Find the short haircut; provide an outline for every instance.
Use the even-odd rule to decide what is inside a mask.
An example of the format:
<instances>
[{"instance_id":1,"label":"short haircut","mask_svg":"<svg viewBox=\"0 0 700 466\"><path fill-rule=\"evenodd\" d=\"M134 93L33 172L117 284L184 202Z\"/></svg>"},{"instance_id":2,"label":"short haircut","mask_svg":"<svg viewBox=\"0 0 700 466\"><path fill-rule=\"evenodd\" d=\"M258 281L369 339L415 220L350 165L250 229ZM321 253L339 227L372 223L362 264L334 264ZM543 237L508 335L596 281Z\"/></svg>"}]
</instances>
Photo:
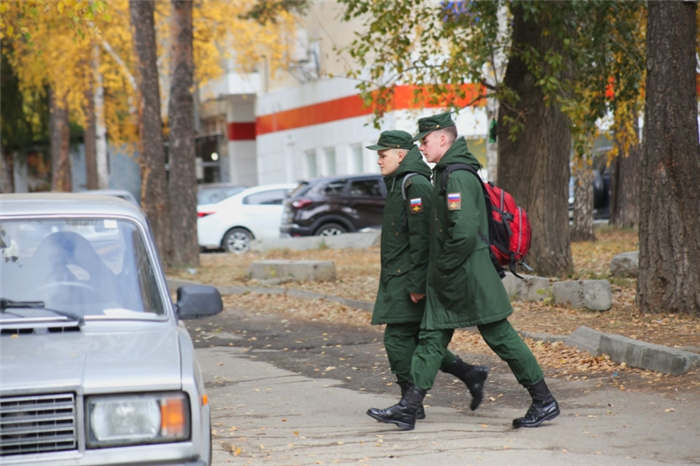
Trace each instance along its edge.
<instances>
[{"instance_id":1,"label":"short haircut","mask_svg":"<svg viewBox=\"0 0 700 466\"><path fill-rule=\"evenodd\" d=\"M452 125L435 131L446 135L448 139L449 142L452 143L457 139L458 135L457 129L455 125Z\"/></svg>"},{"instance_id":2,"label":"short haircut","mask_svg":"<svg viewBox=\"0 0 700 466\"><path fill-rule=\"evenodd\" d=\"M404 153L404 157L408 154L409 150L410 149L400 148L386 148L388 149L384 149L377 151L379 152L383 152L387 154L396 154L398 157L398 152L402 152Z\"/></svg>"}]
</instances>

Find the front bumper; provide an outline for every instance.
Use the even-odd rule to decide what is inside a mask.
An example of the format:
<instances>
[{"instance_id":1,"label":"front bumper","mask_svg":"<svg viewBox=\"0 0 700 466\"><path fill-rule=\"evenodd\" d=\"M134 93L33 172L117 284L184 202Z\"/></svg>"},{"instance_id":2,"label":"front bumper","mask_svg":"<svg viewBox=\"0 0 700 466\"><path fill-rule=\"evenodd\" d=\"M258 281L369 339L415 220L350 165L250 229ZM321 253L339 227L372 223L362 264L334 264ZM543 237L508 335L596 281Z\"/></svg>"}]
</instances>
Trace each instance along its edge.
<instances>
[{"instance_id":1,"label":"front bumper","mask_svg":"<svg viewBox=\"0 0 700 466\"><path fill-rule=\"evenodd\" d=\"M75 450L57 453L50 453L10 456L4 456L0 458L0 464L4 465L61 466L129 466L137 464L141 466L207 466L206 462L193 454L195 449L192 442L177 443L113 448L79 451Z\"/></svg>"}]
</instances>

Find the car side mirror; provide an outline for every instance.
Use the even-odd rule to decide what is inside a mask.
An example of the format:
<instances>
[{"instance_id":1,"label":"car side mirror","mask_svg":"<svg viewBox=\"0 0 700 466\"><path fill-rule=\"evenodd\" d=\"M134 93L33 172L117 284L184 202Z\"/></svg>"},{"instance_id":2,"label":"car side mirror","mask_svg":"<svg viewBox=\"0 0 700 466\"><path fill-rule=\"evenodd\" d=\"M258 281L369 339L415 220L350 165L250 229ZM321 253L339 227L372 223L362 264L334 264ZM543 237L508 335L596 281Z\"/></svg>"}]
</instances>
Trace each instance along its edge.
<instances>
[{"instance_id":1,"label":"car side mirror","mask_svg":"<svg viewBox=\"0 0 700 466\"><path fill-rule=\"evenodd\" d=\"M223 305L220 293L215 287L204 285L189 285L177 287L177 301L175 305L175 310L177 319L184 320L192 320L216 315L222 311Z\"/></svg>"}]
</instances>

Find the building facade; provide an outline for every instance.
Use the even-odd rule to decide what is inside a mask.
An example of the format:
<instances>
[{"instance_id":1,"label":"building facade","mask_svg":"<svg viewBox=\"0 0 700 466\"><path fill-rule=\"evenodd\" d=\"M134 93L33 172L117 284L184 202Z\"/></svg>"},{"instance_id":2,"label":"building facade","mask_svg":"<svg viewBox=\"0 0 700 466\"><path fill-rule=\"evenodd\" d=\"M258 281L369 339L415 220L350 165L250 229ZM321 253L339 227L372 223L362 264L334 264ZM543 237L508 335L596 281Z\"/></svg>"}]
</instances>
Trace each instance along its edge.
<instances>
[{"instance_id":1,"label":"building facade","mask_svg":"<svg viewBox=\"0 0 700 466\"><path fill-rule=\"evenodd\" d=\"M359 82L345 77L356 64L342 48L350 43L362 23L340 21L342 6L333 1L314 2L300 21L295 50L287 68L270 76L263 62L258 73L240 74L231 70L219 79L200 88L202 134L217 140L217 144L205 145L198 152L198 176L202 182L223 181L250 186L260 184L288 182L338 174L379 173L375 152L366 150L365 146L374 143L383 129L401 129L415 134L417 118L442 111L439 107L425 105L418 109L412 104L413 87L400 85L396 90L392 110L383 118L380 130L373 127L371 109L364 106L355 85ZM483 107L470 107L461 111L456 117L458 132L467 138L471 150L485 165L485 145L488 129L487 113ZM206 176L207 167L217 172L217 177ZM478 89L473 86L467 90L472 97Z\"/></svg>"}]
</instances>

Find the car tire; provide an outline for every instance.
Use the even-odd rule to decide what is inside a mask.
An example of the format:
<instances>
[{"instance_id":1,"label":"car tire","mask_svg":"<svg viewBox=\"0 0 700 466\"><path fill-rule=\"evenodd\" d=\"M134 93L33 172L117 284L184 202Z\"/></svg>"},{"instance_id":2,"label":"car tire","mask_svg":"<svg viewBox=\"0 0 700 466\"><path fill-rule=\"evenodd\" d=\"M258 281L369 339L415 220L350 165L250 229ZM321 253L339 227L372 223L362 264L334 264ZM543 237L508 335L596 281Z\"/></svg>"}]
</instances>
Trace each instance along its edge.
<instances>
[{"instance_id":1,"label":"car tire","mask_svg":"<svg viewBox=\"0 0 700 466\"><path fill-rule=\"evenodd\" d=\"M251 232L243 228L233 228L226 233L222 241L222 246L225 251L240 254L244 253L250 250L251 241L254 239Z\"/></svg>"},{"instance_id":2,"label":"car tire","mask_svg":"<svg viewBox=\"0 0 700 466\"><path fill-rule=\"evenodd\" d=\"M347 228L341 224L335 223L326 223L317 229L314 234L316 236L335 236L347 232Z\"/></svg>"}]
</instances>

